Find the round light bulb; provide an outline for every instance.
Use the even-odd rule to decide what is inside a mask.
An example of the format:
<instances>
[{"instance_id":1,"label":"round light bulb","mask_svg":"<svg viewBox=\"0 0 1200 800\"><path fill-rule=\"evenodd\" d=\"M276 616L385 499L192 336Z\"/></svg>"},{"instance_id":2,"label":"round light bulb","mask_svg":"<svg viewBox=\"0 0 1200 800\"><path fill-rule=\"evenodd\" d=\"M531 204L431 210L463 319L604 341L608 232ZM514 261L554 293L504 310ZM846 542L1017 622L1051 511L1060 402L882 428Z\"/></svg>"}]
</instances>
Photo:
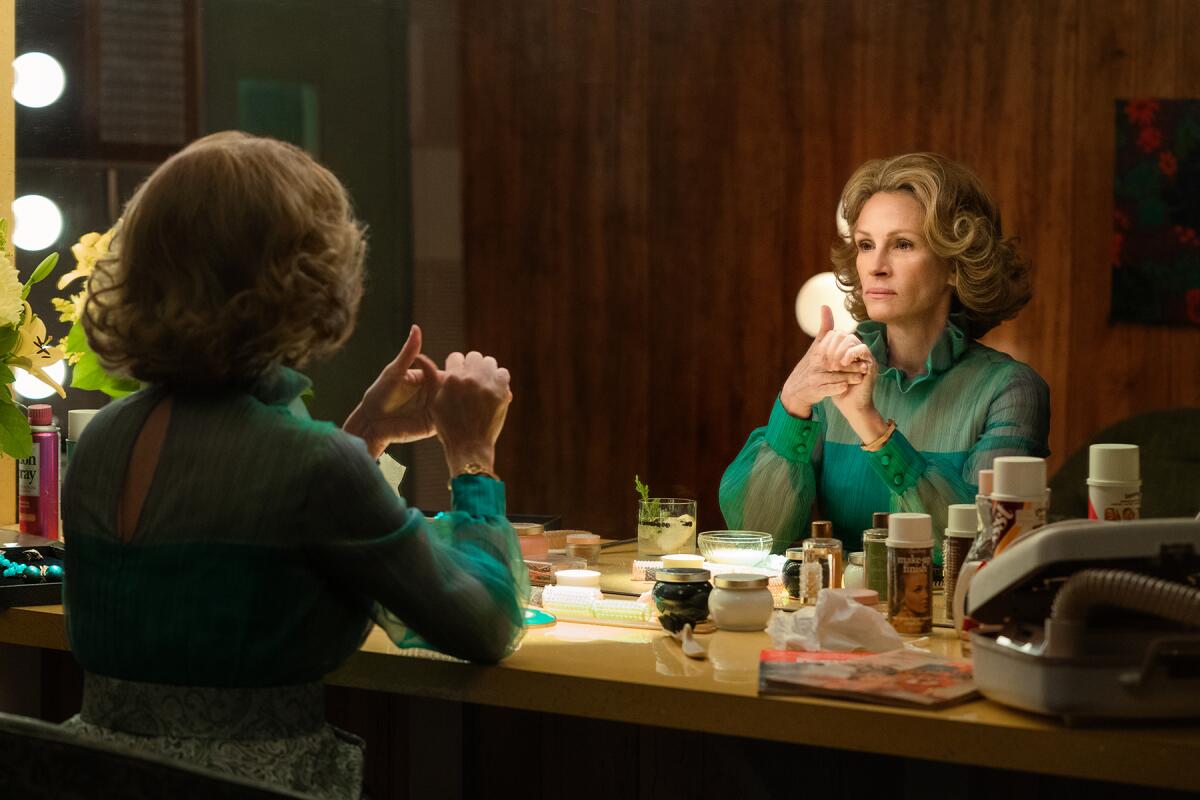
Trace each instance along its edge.
<instances>
[{"instance_id":1,"label":"round light bulb","mask_svg":"<svg viewBox=\"0 0 1200 800\"><path fill-rule=\"evenodd\" d=\"M40 251L48 248L58 240L63 230L63 217L57 205L49 199L40 195L25 195L16 199L12 205L14 223L11 240L16 246L28 251Z\"/></svg>"},{"instance_id":2,"label":"round light bulb","mask_svg":"<svg viewBox=\"0 0 1200 800\"><path fill-rule=\"evenodd\" d=\"M13 60L14 75L13 98L24 107L39 108L48 106L57 100L63 93L66 80L64 71L60 63L50 55L40 52L27 52Z\"/></svg>"},{"instance_id":3,"label":"round light bulb","mask_svg":"<svg viewBox=\"0 0 1200 800\"><path fill-rule=\"evenodd\" d=\"M13 385L15 392L26 399L33 400L43 399L56 394L54 389L23 369L14 367L13 372L15 379ZM61 385L65 382L66 372L66 363L61 359L43 368L47 375Z\"/></svg>"},{"instance_id":4,"label":"round light bulb","mask_svg":"<svg viewBox=\"0 0 1200 800\"><path fill-rule=\"evenodd\" d=\"M796 317L801 328L809 337L815 337L820 330L822 305L828 305L833 312L834 329L844 331L853 331L857 323L846 309L844 303L846 294L839 286L833 272L821 272L809 279L802 287L796 298Z\"/></svg>"}]
</instances>

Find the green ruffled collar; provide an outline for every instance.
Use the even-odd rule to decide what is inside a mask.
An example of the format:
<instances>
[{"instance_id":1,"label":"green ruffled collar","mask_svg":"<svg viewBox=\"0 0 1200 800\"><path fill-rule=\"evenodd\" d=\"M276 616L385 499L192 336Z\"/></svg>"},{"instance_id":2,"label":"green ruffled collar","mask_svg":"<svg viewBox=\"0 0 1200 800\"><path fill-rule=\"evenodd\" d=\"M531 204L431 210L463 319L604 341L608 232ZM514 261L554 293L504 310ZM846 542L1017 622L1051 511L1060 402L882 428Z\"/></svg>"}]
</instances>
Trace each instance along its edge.
<instances>
[{"instance_id":1,"label":"green ruffled collar","mask_svg":"<svg viewBox=\"0 0 1200 800\"><path fill-rule=\"evenodd\" d=\"M909 380L899 368L889 365L886 331L886 325L870 320L860 322L857 327L857 335L868 347L880 368L880 380L891 380L893 375L900 391L904 392L951 369L961 358L971 341L965 332L966 320L958 312L950 314L946 326L934 344L925 362L925 371Z\"/></svg>"},{"instance_id":2,"label":"green ruffled collar","mask_svg":"<svg viewBox=\"0 0 1200 800\"><path fill-rule=\"evenodd\" d=\"M300 372L287 367L280 366L269 369L257 378L249 387L249 393L265 404L287 406L313 386L311 380Z\"/></svg>"}]
</instances>

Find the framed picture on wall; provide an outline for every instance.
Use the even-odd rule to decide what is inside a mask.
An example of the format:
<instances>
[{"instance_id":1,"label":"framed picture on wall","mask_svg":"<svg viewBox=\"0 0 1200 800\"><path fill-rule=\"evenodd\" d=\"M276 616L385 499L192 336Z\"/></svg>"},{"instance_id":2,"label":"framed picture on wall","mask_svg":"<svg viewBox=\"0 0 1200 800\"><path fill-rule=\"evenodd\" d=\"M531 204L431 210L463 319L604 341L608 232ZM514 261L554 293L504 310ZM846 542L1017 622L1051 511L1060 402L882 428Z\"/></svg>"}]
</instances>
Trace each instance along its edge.
<instances>
[{"instance_id":1,"label":"framed picture on wall","mask_svg":"<svg viewBox=\"0 0 1200 800\"><path fill-rule=\"evenodd\" d=\"M1169 99L1137 98L1116 101L1116 137L1114 226L1111 257L1112 281L1111 320L1154 324L1200 326L1200 99Z\"/></svg>"}]
</instances>

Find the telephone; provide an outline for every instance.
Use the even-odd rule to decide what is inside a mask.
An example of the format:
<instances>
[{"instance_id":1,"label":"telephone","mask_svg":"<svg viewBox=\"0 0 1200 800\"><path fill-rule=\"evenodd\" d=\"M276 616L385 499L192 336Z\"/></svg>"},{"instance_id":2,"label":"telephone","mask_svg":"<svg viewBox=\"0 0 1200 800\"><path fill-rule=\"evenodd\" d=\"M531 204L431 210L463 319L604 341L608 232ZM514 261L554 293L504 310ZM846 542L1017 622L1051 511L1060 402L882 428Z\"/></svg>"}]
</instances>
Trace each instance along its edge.
<instances>
[{"instance_id":1,"label":"telephone","mask_svg":"<svg viewBox=\"0 0 1200 800\"><path fill-rule=\"evenodd\" d=\"M975 680L981 692L993 700L1027 710L1077 719L1092 717L1157 718L1200 716L1200 520L1182 518L1108 522L1069 520L1039 528L989 562L973 577L966 600L967 613L985 627L971 634Z\"/></svg>"}]
</instances>

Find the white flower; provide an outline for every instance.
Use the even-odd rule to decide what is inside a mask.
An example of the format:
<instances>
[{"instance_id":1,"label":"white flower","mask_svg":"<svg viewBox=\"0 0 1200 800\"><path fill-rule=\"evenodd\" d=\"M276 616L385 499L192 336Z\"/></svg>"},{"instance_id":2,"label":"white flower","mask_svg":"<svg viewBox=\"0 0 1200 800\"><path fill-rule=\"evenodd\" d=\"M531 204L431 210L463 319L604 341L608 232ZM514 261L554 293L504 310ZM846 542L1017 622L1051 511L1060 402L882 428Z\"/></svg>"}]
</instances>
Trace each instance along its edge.
<instances>
[{"instance_id":1,"label":"white flower","mask_svg":"<svg viewBox=\"0 0 1200 800\"><path fill-rule=\"evenodd\" d=\"M20 322L24 303L21 297L23 287L14 264L6 253L0 252L0 326L15 326Z\"/></svg>"}]
</instances>

